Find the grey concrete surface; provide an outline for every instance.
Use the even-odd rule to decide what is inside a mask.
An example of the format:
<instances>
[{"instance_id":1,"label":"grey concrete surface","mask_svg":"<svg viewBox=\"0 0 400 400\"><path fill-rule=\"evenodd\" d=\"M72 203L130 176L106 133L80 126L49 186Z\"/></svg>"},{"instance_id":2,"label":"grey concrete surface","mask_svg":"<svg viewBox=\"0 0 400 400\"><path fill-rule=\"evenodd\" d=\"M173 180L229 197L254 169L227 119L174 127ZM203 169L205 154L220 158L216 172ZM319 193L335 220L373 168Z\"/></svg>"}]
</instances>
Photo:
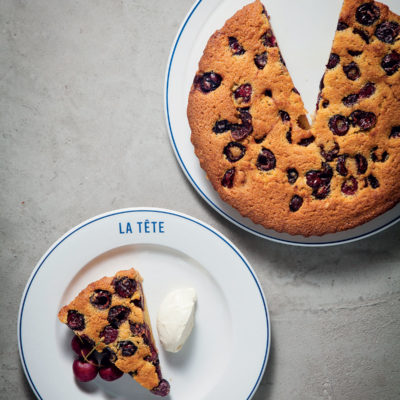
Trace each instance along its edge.
<instances>
[{"instance_id":1,"label":"grey concrete surface","mask_svg":"<svg viewBox=\"0 0 400 400\"><path fill-rule=\"evenodd\" d=\"M269 363L254 400L334 400L400 400L400 225L363 241L335 248L309 249L283 246L254 237L227 222L204 203L184 177L176 161L169 143L163 115L163 93L164 73L170 47L179 26L193 0L138 0L124 1L78 0L74 1L2 0L0 4L0 138L1 215L0 326L0 399L34 399L21 368L17 347L16 325L19 302L26 282L35 264L51 244L71 227L92 216L113 209L134 206L155 206L177 210L194 216L216 227L239 247L256 270L268 299L272 322L273 341ZM45 335L38 344L47 352Z\"/></svg>"}]
</instances>

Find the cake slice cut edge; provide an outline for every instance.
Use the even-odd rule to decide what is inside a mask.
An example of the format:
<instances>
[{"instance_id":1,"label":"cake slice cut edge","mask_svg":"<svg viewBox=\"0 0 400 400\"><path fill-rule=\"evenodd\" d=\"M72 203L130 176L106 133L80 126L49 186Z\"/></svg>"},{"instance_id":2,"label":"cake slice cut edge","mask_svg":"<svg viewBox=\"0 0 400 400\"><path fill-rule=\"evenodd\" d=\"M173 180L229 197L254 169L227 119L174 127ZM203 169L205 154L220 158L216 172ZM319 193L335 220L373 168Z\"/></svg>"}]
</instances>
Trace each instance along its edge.
<instances>
[{"instance_id":1,"label":"cake slice cut edge","mask_svg":"<svg viewBox=\"0 0 400 400\"><path fill-rule=\"evenodd\" d=\"M170 386L167 380L163 379L161 372L159 358L152 331L151 324L142 284L143 279L135 269L118 271L113 277L105 277L90 284L83 290L67 305L61 308L58 315L59 320L70 328L78 336L83 340L93 343L96 351L104 354L108 353L110 362L123 372L129 374L141 385L156 395L165 396L169 393Z\"/></svg>"}]
</instances>

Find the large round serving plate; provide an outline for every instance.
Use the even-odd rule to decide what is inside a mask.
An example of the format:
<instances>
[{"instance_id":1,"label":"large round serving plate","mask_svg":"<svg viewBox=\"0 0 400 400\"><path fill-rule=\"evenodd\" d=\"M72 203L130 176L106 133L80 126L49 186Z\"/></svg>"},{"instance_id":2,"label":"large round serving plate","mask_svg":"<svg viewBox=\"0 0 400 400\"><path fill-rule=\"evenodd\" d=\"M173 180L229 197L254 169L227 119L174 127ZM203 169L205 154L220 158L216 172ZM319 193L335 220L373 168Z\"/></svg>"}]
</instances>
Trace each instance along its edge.
<instances>
[{"instance_id":1,"label":"large round serving plate","mask_svg":"<svg viewBox=\"0 0 400 400\"><path fill-rule=\"evenodd\" d=\"M68 327L58 321L57 315L60 308L69 302L91 282L132 266L140 272L158 349L163 375L172 385L168 400L192 400L249 399L254 395L264 372L270 348L270 324L267 306L262 289L253 270L239 250L221 234L211 227L191 217L170 210L135 208L115 211L95 217L72 229L51 246L36 266L27 284L21 301L18 325L18 340L21 359L26 376L38 399L51 400L90 399L94 400L113 399L124 400L135 399L148 400L156 398L127 375L113 382L105 382L99 377L89 383L80 383L75 380L72 370L74 355L70 345L73 334ZM159 305L169 291L190 286L196 290L198 299L194 330L180 353L168 353L162 350L155 325Z\"/></svg>"},{"instance_id":2,"label":"large round serving plate","mask_svg":"<svg viewBox=\"0 0 400 400\"><path fill-rule=\"evenodd\" d=\"M238 226L261 237L282 243L309 246L325 246L345 243L365 238L393 225L400 220L400 204L384 214L363 225L347 231L316 237L295 236L266 229L241 216L234 208L222 201L206 177L205 172L201 169L190 140L190 129L186 115L188 95L202 53L209 38L215 30L220 29L226 20L242 7L251 1L245 0L198 0L185 18L174 41L167 66L165 82L165 115L172 146L178 161L188 179L205 201L223 216ZM316 0L288 1L276 0L263 0L264 4L271 17L271 22L290 73L296 87L300 92L308 110L314 110L319 88L319 83L328 60L342 2L341 0L322 1ZM400 13L400 2L396 0L383 1L396 13Z\"/></svg>"}]
</instances>

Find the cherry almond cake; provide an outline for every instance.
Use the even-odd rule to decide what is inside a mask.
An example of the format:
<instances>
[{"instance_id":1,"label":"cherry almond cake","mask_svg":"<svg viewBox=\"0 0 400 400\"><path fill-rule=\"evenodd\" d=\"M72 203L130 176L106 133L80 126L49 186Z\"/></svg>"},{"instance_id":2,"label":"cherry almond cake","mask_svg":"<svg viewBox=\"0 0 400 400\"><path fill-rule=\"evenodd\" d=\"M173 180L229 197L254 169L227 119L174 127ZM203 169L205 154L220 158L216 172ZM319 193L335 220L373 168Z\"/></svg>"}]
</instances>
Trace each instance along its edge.
<instances>
[{"instance_id":1,"label":"cherry almond cake","mask_svg":"<svg viewBox=\"0 0 400 400\"><path fill-rule=\"evenodd\" d=\"M211 36L205 49L189 95L188 118L192 133L191 139L201 166L220 197L254 222L270 229L295 235L311 236L341 231L358 226L394 207L400 201L400 17L379 2L360 0L344 0L330 56L321 83L313 125L309 125L301 96L294 86L272 30L267 12L258 0L239 11Z\"/></svg>"},{"instance_id":2,"label":"cherry almond cake","mask_svg":"<svg viewBox=\"0 0 400 400\"><path fill-rule=\"evenodd\" d=\"M114 277L105 277L88 285L71 303L63 307L58 314L59 320L73 330L78 340L72 343L73 348L79 347L77 353L81 353L85 360L76 360L73 367L78 379L82 381L87 381L94 378L97 374L97 365L90 356L94 350L107 360L99 371L102 378L108 380L114 380L124 373L128 373L140 384L156 395L165 396L169 393L170 386L166 380L162 378L157 350L152 333L149 316L143 292L142 279L138 272L133 269L118 272ZM108 368L109 364L113 365L113 369Z\"/></svg>"}]
</instances>

